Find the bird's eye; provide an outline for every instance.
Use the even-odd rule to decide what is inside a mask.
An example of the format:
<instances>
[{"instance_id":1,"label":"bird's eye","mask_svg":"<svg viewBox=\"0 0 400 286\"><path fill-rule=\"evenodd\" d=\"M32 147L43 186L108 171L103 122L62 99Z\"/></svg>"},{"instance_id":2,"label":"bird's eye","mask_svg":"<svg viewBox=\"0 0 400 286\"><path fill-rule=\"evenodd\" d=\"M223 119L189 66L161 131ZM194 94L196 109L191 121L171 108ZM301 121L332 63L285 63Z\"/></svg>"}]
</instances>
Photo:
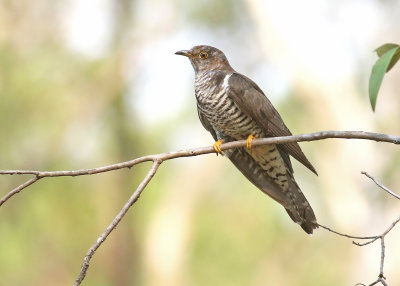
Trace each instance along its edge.
<instances>
[{"instance_id":1,"label":"bird's eye","mask_svg":"<svg viewBox=\"0 0 400 286\"><path fill-rule=\"evenodd\" d=\"M208 58L208 54L205 52L200 52L199 55L200 60L201 59L205 59Z\"/></svg>"}]
</instances>

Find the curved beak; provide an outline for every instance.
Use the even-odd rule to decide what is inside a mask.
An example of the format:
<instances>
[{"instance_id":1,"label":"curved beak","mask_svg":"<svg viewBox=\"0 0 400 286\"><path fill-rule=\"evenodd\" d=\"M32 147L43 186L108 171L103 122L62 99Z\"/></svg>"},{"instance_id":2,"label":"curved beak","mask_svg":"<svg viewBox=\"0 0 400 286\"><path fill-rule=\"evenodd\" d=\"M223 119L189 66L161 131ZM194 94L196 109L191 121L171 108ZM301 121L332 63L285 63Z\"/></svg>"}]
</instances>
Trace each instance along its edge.
<instances>
[{"instance_id":1,"label":"curved beak","mask_svg":"<svg viewBox=\"0 0 400 286\"><path fill-rule=\"evenodd\" d=\"M183 50L175 52L176 55L180 55L185 56L190 58L194 56L190 53L190 51L188 50Z\"/></svg>"}]
</instances>

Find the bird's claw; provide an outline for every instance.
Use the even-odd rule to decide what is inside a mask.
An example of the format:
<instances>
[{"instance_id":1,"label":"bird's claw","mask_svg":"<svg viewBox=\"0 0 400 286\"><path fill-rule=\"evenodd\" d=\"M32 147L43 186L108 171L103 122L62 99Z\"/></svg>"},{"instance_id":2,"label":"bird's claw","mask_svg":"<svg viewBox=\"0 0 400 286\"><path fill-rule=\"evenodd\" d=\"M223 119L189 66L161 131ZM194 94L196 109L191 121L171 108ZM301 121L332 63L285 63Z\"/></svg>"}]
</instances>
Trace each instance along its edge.
<instances>
[{"instance_id":1,"label":"bird's claw","mask_svg":"<svg viewBox=\"0 0 400 286\"><path fill-rule=\"evenodd\" d=\"M221 139L217 141L213 144L213 147L215 151L218 154L216 155L221 154L222 154L222 152L220 148L220 146L224 141L225 140Z\"/></svg>"},{"instance_id":2,"label":"bird's claw","mask_svg":"<svg viewBox=\"0 0 400 286\"><path fill-rule=\"evenodd\" d=\"M257 138L251 134L247 137L246 141L246 145L247 149L248 149L250 150L252 146L252 143L253 139Z\"/></svg>"}]
</instances>

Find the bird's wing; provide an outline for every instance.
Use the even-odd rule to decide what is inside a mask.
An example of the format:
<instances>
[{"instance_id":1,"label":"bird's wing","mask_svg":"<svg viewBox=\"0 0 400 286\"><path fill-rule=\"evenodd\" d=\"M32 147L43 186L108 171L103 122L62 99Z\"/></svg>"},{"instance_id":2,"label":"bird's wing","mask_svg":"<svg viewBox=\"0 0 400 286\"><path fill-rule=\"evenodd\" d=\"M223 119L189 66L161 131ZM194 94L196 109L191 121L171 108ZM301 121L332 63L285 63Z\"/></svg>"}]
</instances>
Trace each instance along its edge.
<instances>
[{"instance_id":1,"label":"bird's wing","mask_svg":"<svg viewBox=\"0 0 400 286\"><path fill-rule=\"evenodd\" d=\"M228 83L228 96L233 100L240 110L252 118L262 129L267 136L275 137L282 136L288 136L292 135L279 114L259 87L250 79L243 75L234 72L230 77ZM315 169L305 156L297 142L278 145L281 152L281 154L288 153L317 175L317 173ZM282 156L286 163L289 160L288 166L291 167L289 157L284 155Z\"/></svg>"}]
</instances>

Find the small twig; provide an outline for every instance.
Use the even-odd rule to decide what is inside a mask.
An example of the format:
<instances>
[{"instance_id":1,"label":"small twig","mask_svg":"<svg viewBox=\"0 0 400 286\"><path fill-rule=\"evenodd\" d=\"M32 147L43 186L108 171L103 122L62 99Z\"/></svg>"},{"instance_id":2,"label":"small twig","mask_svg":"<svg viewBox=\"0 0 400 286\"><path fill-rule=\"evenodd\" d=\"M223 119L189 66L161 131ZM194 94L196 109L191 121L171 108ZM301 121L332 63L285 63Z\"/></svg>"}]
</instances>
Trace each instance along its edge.
<instances>
[{"instance_id":1,"label":"small twig","mask_svg":"<svg viewBox=\"0 0 400 286\"><path fill-rule=\"evenodd\" d=\"M379 236L355 236L342 233L341 233L323 225L319 224L318 225L318 226L328 231L338 235L341 236L353 239L367 240L368 239L376 239L378 237L379 239Z\"/></svg>"},{"instance_id":2,"label":"small twig","mask_svg":"<svg viewBox=\"0 0 400 286\"><path fill-rule=\"evenodd\" d=\"M381 256L380 271L379 278L387 279L384 276L383 268L384 268L385 251L385 240L384 242L385 235L383 235L380 237L381 241Z\"/></svg>"},{"instance_id":3,"label":"small twig","mask_svg":"<svg viewBox=\"0 0 400 286\"><path fill-rule=\"evenodd\" d=\"M373 177L369 174L367 172L364 171L360 173L366 176L372 180L375 184L388 193L396 198L400 200L400 196L395 193L385 186L380 183Z\"/></svg>"},{"instance_id":4,"label":"small twig","mask_svg":"<svg viewBox=\"0 0 400 286\"><path fill-rule=\"evenodd\" d=\"M125 204L122 209L96 241L90 248L84 258L84 261L82 265L81 270L73 285L75 286L79 286L85 277L90 264L90 260L102 243L106 240L109 235L116 227L128 211L131 206L135 203L141 194L144 189L150 181L155 174L162 161L160 160L155 160L151 168L148 173L144 179L140 184L136 190Z\"/></svg>"},{"instance_id":5,"label":"small twig","mask_svg":"<svg viewBox=\"0 0 400 286\"><path fill-rule=\"evenodd\" d=\"M341 236L353 239L360 240L368 240L367 242L359 243L361 242L352 241L352 243L358 246L364 246L372 243L379 239L381 243L380 271L377 280L367 286L372 286L380 283L385 286L387 286L386 279L384 275L385 246L385 237L395 226L400 220L399 216L384 232L379 235L373 236L355 236L341 233L319 224L320 227L328 231ZM390 194L395 197L399 198L395 193L383 185L378 182L370 175L366 172L360 172L365 175L373 181L377 185L382 189ZM360 283L355 284L361 286L365 286L367 285Z\"/></svg>"},{"instance_id":6,"label":"small twig","mask_svg":"<svg viewBox=\"0 0 400 286\"><path fill-rule=\"evenodd\" d=\"M352 241L353 244L362 247L360 246L365 246L374 242L379 239L380 239L380 236L377 236L373 238L370 239L372 240L362 243L354 241Z\"/></svg>"},{"instance_id":7,"label":"small twig","mask_svg":"<svg viewBox=\"0 0 400 286\"><path fill-rule=\"evenodd\" d=\"M15 188L9 192L4 196L0 199L0 206L10 198L21 191L22 190L27 187L39 180L41 177L37 175L36 176L30 179L24 183Z\"/></svg>"},{"instance_id":8,"label":"small twig","mask_svg":"<svg viewBox=\"0 0 400 286\"><path fill-rule=\"evenodd\" d=\"M388 284L386 282L384 277L379 277L377 280L368 285L369 286L372 286L377 284L380 283L384 286L388 286ZM357 286L368 286L366 285L362 283L358 283L354 285Z\"/></svg>"},{"instance_id":9,"label":"small twig","mask_svg":"<svg viewBox=\"0 0 400 286\"><path fill-rule=\"evenodd\" d=\"M363 240L370 240L364 243L360 243L353 241L351 242L354 244L358 246L364 246L372 243L379 239L381 242L381 249L380 268L380 272L377 280L370 284L368 285L370 286L375 285L378 283L380 283L385 286L387 285L386 280L385 282L386 278L384 275L384 270L385 248L385 243L384 241L385 237L394 227L400 220L399 216L382 234L374 236L356 236L344 234L331 229L325 226L319 224L320 227L328 231L338 235L341 236L354 239ZM357 283L356 285L365 286L367 285L361 283Z\"/></svg>"}]
</instances>

